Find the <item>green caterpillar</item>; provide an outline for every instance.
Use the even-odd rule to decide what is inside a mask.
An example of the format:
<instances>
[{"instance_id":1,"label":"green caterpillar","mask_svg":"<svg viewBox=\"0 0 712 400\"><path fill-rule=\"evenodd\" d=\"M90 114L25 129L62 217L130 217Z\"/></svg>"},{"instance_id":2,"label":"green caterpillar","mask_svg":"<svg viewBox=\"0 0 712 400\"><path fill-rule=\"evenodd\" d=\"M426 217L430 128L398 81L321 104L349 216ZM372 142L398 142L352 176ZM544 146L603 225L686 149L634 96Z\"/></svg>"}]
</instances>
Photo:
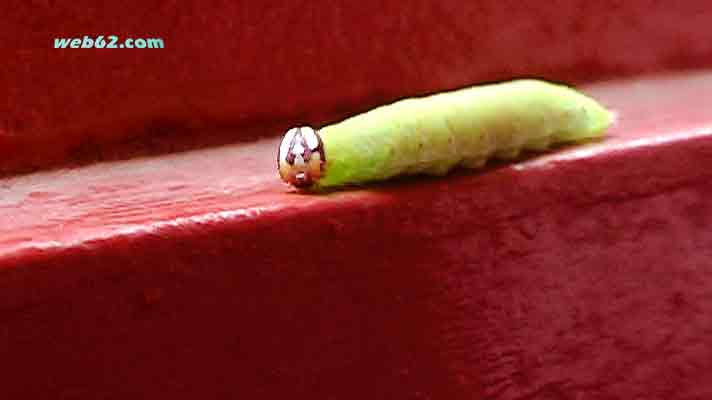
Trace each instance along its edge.
<instances>
[{"instance_id":1,"label":"green caterpillar","mask_svg":"<svg viewBox=\"0 0 712 400\"><path fill-rule=\"evenodd\" d=\"M594 100L569 87L542 81L527 79L472 87L425 97L405 99L370 111L316 131L309 127L299 127L288 130L280 144L278 155L278 169L282 179L295 187L317 189L385 180L395 176L415 174L443 175L456 166L475 168L481 167L491 158L510 160L516 158L522 150L544 151L554 144L580 141L602 136L613 121L613 114Z\"/></svg>"}]
</instances>

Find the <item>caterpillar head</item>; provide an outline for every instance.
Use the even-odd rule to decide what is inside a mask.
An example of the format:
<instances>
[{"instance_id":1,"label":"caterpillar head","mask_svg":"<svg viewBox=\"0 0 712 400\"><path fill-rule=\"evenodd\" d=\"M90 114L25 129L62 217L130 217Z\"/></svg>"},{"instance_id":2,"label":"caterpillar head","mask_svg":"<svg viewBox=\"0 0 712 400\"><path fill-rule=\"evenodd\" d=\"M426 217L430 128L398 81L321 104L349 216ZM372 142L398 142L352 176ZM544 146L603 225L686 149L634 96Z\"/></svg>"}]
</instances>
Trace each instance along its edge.
<instances>
[{"instance_id":1,"label":"caterpillar head","mask_svg":"<svg viewBox=\"0 0 712 400\"><path fill-rule=\"evenodd\" d=\"M319 133L310 127L304 126L289 129L286 133L280 144L277 159L279 173L282 180L298 188L302 188L311 186L318 181L322 174L325 162L326 162L323 143Z\"/></svg>"}]
</instances>

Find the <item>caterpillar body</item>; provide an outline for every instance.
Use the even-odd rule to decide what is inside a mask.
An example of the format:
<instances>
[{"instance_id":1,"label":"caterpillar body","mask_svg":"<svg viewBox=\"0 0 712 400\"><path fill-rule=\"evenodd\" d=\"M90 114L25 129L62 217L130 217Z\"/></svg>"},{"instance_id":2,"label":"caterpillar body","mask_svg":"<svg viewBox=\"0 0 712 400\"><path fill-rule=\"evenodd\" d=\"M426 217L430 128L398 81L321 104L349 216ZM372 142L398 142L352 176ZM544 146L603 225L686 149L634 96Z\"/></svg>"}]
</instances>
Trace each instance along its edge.
<instances>
[{"instance_id":1,"label":"caterpillar body","mask_svg":"<svg viewBox=\"0 0 712 400\"><path fill-rule=\"evenodd\" d=\"M306 126L289 129L280 144L277 160L281 179L295 187L315 189L385 180L395 176L416 174L443 175L458 166L477 168L483 166L489 158L510 160L516 158L522 150L544 151L554 144L580 141L603 136L613 120L613 114L594 100L569 87L538 80L524 79L500 83L476 86L426 97L401 100L322 128L318 131Z\"/></svg>"}]
</instances>

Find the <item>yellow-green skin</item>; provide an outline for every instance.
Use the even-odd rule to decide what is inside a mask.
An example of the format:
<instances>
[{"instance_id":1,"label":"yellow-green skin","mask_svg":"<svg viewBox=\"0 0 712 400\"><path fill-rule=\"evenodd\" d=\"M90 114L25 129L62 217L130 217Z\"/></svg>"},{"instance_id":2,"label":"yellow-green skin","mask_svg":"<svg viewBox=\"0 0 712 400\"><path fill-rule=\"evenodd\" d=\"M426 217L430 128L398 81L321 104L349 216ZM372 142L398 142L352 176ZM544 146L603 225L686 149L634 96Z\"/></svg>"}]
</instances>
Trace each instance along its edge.
<instances>
[{"instance_id":1,"label":"yellow-green skin","mask_svg":"<svg viewBox=\"0 0 712 400\"><path fill-rule=\"evenodd\" d=\"M384 180L398 175L411 174L443 175L458 165L473 168L482 166L488 158L511 159L517 157L521 150L545 150L552 144L585 140L602 136L613 121L612 114L594 100L568 87L537 80L517 80L509 82L472 87L421 98L404 99L320 129L327 161L321 178L315 184L322 188Z\"/></svg>"}]
</instances>

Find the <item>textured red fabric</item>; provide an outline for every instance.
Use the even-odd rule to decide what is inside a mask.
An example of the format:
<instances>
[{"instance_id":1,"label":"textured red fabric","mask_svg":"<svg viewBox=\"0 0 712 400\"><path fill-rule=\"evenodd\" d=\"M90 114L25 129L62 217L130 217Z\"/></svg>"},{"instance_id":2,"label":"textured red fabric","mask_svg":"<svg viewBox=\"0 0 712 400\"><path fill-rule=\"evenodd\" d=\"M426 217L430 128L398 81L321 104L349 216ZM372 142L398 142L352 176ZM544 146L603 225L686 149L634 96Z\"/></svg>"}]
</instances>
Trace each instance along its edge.
<instances>
[{"instance_id":1,"label":"textured red fabric","mask_svg":"<svg viewBox=\"0 0 712 400\"><path fill-rule=\"evenodd\" d=\"M689 0L671 4L659 1L577 0L546 1L492 0L471 1L449 0L282 1L210 1L143 0L130 6L124 2L7 0L0 3L0 58L4 59L0 74L0 171L13 172L76 160L118 158L275 135L296 121L320 124L395 98L448 89L479 82L527 75L574 82L655 71L712 65L711 10L706 0ZM113 35L122 37L163 37L165 50L52 49L54 37ZM259 124L269 129L244 129Z\"/></svg>"},{"instance_id":2,"label":"textured red fabric","mask_svg":"<svg viewBox=\"0 0 712 400\"><path fill-rule=\"evenodd\" d=\"M415 178L326 196L298 195L280 182L274 169L275 140L156 158L97 165L66 172L49 172L0 181L0 397L9 399L242 398L285 399L699 399L712 397L712 299L708 293L712 280L712 185L712 74L612 83L586 89L620 114L618 122L604 142L566 149L518 163L493 166L482 172L465 171L442 179Z\"/></svg>"}]
</instances>

